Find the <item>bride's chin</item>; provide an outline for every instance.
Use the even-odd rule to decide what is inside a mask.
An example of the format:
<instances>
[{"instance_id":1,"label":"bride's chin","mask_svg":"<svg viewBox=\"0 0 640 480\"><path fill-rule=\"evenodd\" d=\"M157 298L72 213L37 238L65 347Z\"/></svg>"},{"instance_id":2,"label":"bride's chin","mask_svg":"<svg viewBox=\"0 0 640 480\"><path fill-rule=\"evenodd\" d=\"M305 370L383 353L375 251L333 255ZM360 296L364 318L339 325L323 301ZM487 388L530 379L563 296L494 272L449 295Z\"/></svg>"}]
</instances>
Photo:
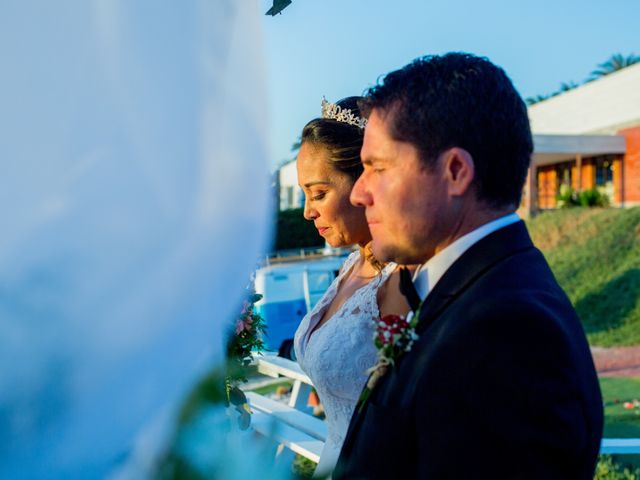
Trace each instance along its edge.
<instances>
[{"instance_id":1,"label":"bride's chin","mask_svg":"<svg viewBox=\"0 0 640 480\"><path fill-rule=\"evenodd\" d=\"M326 243L333 248L337 248L346 247L352 245L352 243L347 243L344 238L334 239L336 238L325 238Z\"/></svg>"}]
</instances>

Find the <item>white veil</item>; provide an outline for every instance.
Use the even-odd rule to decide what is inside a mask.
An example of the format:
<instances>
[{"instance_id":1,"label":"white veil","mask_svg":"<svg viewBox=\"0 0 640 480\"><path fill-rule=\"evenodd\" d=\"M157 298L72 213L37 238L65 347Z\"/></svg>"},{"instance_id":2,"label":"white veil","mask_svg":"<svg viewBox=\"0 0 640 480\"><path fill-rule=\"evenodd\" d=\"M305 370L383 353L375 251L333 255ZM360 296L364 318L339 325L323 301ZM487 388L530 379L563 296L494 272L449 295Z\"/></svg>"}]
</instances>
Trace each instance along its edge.
<instances>
[{"instance_id":1,"label":"white veil","mask_svg":"<svg viewBox=\"0 0 640 480\"><path fill-rule=\"evenodd\" d=\"M222 325L237 308L250 272L269 237L270 206L266 151L266 98L257 1L191 0L176 2L109 0L4 0L0 5L0 215L3 228L0 237L0 478L102 478L121 461L136 433L164 410L172 411L204 368L222 357Z\"/></svg>"}]
</instances>

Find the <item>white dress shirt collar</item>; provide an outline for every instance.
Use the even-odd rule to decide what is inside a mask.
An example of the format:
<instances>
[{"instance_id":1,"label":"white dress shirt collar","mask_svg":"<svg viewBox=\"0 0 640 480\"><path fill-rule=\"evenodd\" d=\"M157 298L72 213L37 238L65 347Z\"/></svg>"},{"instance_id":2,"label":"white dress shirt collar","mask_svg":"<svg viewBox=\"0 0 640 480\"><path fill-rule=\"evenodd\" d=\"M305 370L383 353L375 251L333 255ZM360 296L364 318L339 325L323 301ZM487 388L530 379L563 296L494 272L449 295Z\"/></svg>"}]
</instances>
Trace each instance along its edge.
<instances>
[{"instance_id":1,"label":"white dress shirt collar","mask_svg":"<svg viewBox=\"0 0 640 480\"><path fill-rule=\"evenodd\" d=\"M516 213L512 213L487 223L458 239L441 251L436 254L419 268L414 275L413 281L416 289L421 299L425 299L429 293L448 269L463 253L480 240L495 231L521 220Z\"/></svg>"}]
</instances>

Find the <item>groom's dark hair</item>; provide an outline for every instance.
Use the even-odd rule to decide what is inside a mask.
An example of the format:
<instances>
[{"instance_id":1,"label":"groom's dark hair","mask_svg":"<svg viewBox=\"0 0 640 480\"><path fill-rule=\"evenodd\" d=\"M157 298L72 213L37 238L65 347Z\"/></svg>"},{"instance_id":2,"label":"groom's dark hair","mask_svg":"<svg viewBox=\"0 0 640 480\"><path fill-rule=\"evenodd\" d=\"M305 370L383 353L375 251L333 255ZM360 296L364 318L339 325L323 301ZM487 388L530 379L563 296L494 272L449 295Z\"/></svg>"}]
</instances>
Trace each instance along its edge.
<instances>
[{"instance_id":1,"label":"groom's dark hair","mask_svg":"<svg viewBox=\"0 0 640 480\"><path fill-rule=\"evenodd\" d=\"M386 75L380 84L369 89L361 105L364 114L368 116L373 109L379 109L389 115L391 133L396 140L409 142L419 150L422 159L427 167L434 166L438 155L449 148L458 147L467 150L474 160L475 172L474 186L478 199L494 207L519 205L533 149L533 143L525 104L504 71L486 59L466 53L451 53L441 56L427 56L419 58L402 68Z\"/></svg>"}]
</instances>

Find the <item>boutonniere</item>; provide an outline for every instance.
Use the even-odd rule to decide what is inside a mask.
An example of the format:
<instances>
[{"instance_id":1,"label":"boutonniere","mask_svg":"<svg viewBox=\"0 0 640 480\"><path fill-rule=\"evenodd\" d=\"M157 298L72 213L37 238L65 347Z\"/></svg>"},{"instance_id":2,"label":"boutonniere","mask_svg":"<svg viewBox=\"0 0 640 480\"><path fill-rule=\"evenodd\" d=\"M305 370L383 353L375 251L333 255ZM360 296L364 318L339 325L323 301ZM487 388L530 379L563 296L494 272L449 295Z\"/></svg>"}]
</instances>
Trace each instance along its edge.
<instances>
[{"instance_id":1,"label":"boutonniere","mask_svg":"<svg viewBox=\"0 0 640 480\"><path fill-rule=\"evenodd\" d=\"M377 355L378 359L375 365L366 371L369 377L358 402L359 410L361 410L379 379L384 376L388 369L393 367L398 359L410 351L418 337L415 330L417 324L418 316L411 311L406 318L402 316L394 315L386 315L375 321L374 338L374 344L378 350Z\"/></svg>"}]
</instances>

